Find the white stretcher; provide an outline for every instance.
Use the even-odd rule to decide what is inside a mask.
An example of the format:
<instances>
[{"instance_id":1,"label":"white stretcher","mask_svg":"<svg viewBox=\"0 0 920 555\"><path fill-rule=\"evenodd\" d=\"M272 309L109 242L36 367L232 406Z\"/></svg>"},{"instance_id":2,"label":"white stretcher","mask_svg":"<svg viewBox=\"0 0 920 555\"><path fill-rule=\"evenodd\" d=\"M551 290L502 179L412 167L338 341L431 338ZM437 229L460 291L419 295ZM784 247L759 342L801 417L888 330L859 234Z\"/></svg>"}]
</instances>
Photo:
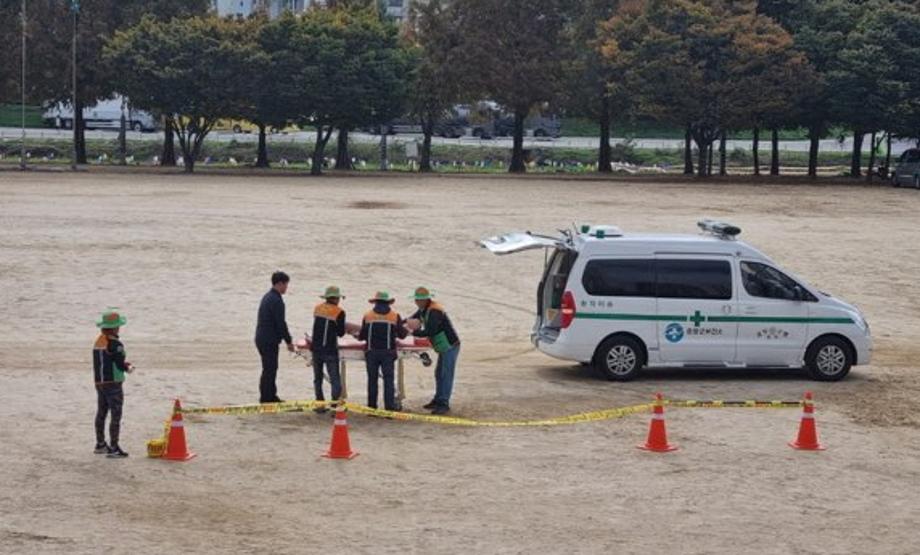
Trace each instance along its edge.
<instances>
[{"instance_id":1,"label":"white stretcher","mask_svg":"<svg viewBox=\"0 0 920 555\"><path fill-rule=\"evenodd\" d=\"M405 361L409 359L419 359L425 368L432 364L431 354L432 348L429 339L408 337L409 338L397 340L397 406L402 407L402 401L406 398L404 373L405 369ZM366 343L353 338L352 336L347 335L339 339L340 374L342 389L342 400L348 399L347 381L347 360L354 360L365 361ZM311 341L309 335L305 335L305 337L294 342L294 354L304 359L307 367L312 367ZM329 380L328 374L325 380Z\"/></svg>"}]
</instances>

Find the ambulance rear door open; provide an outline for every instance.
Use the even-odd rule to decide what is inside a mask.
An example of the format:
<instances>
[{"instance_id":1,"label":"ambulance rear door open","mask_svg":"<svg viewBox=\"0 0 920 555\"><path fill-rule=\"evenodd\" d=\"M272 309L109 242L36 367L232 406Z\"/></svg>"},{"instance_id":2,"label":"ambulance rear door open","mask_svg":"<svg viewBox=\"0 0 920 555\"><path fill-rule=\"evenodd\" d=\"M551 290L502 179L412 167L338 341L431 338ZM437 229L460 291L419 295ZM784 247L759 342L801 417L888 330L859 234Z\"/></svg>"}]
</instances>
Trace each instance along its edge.
<instances>
[{"instance_id":1,"label":"ambulance rear door open","mask_svg":"<svg viewBox=\"0 0 920 555\"><path fill-rule=\"evenodd\" d=\"M577 258L577 254L566 238L535 235L528 232L516 232L481 240L480 245L496 255L506 255L528 250L545 249L544 270L538 286L536 320L533 333L548 332L552 335L557 334L560 327L562 300L569 274Z\"/></svg>"}]
</instances>

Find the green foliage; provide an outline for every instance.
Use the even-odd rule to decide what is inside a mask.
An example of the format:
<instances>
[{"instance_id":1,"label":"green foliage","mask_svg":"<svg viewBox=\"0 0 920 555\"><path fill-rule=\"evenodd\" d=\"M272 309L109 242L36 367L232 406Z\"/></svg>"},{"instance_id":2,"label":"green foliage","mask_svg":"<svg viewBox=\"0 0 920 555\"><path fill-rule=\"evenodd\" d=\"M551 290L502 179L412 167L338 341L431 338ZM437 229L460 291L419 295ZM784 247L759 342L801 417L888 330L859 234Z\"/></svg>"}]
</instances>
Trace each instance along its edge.
<instances>
[{"instance_id":1,"label":"green foliage","mask_svg":"<svg viewBox=\"0 0 920 555\"><path fill-rule=\"evenodd\" d=\"M458 3L447 3L443 0L431 0L427 2L412 4L408 23L405 28L404 42L411 69L407 75L409 112L421 123L424 136L420 158L420 171L430 171L431 139L438 121L448 116L450 107L464 98L464 84L469 77L454 59L464 46L465 39L463 29L459 24L463 12Z\"/></svg>"},{"instance_id":2,"label":"green foliage","mask_svg":"<svg viewBox=\"0 0 920 555\"><path fill-rule=\"evenodd\" d=\"M464 46L457 54L457 62L469 78L469 90L481 98L490 98L511 111L515 116L514 143L510 172L523 172L525 168L523 157L523 121L534 107L554 100L559 97L565 81L565 50L561 47L566 17L566 0L466 0L457 4L463 7L457 15L465 40Z\"/></svg>"},{"instance_id":3,"label":"green foliage","mask_svg":"<svg viewBox=\"0 0 920 555\"><path fill-rule=\"evenodd\" d=\"M191 172L199 156L202 142L219 118L240 113L245 97L234 85L240 82L237 77L248 66L259 63L258 53L249 48L247 23L210 17L200 17L162 21L146 16L140 23L126 31L118 32L107 47L106 60L115 71L115 83L118 91L130 98L134 106L162 115L173 125L182 149L186 170Z\"/></svg>"},{"instance_id":4,"label":"green foliage","mask_svg":"<svg viewBox=\"0 0 920 555\"><path fill-rule=\"evenodd\" d=\"M399 44L396 29L391 23L381 20L375 7L347 6L335 9L313 8L299 18L289 14L267 24L260 35L260 45L269 55L271 67L285 78L274 87L291 119L300 124L316 126L317 133L314 151L320 161L333 128L351 129L364 125L374 125L389 121L404 111L407 86L403 77L409 69L407 56ZM322 164L314 163L313 172L320 173Z\"/></svg>"}]
</instances>

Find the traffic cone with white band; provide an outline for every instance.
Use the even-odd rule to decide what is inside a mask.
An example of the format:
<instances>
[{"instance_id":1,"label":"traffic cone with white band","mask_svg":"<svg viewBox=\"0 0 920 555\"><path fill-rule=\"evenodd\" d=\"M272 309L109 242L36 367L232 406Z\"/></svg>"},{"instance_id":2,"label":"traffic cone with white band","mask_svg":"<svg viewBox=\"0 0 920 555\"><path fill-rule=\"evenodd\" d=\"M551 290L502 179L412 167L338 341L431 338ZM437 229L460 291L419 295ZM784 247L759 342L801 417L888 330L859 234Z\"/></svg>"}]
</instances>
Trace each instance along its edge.
<instances>
[{"instance_id":1,"label":"traffic cone with white band","mask_svg":"<svg viewBox=\"0 0 920 555\"><path fill-rule=\"evenodd\" d=\"M824 450L825 448L818 441L816 425L814 413L814 404L812 392L805 392L803 403L803 410L797 440L788 443L790 446L799 450Z\"/></svg>"},{"instance_id":2,"label":"traffic cone with white band","mask_svg":"<svg viewBox=\"0 0 920 555\"><path fill-rule=\"evenodd\" d=\"M189 452L186 441L182 411L180 401L177 397L175 401L174 408L167 441L166 451L162 458L174 461L186 461L196 457L194 453Z\"/></svg>"},{"instance_id":3,"label":"traffic cone with white band","mask_svg":"<svg viewBox=\"0 0 920 555\"><path fill-rule=\"evenodd\" d=\"M665 424L663 397L661 393L657 393L654 405L654 410L648 433L647 441L643 444L637 446L638 448L656 452L665 452L677 450L678 446L668 443Z\"/></svg>"},{"instance_id":4,"label":"traffic cone with white band","mask_svg":"<svg viewBox=\"0 0 920 555\"><path fill-rule=\"evenodd\" d=\"M339 403L336 408L335 416L332 433L330 448L323 456L327 458L336 459L352 459L359 454L351 450L347 422L346 411L343 403Z\"/></svg>"}]
</instances>

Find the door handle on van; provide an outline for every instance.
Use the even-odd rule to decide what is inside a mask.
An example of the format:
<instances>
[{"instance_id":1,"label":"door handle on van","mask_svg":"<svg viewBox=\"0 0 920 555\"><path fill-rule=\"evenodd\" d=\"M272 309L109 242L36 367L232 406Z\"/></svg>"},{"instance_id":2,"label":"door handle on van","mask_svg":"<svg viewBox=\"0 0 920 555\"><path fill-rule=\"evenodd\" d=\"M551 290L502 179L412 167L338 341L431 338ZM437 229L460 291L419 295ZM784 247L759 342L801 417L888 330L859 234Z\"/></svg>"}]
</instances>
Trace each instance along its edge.
<instances>
[{"instance_id":1,"label":"door handle on van","mask_svg":"<svg viewBox=\"0 0 920 555\"><path fill-rule=\"evenodd\" d=\"M753 315L757 313L757 310L755 306L744 306L743 309L744 314L749 315Z\"/></svg>"}]
</instances>

